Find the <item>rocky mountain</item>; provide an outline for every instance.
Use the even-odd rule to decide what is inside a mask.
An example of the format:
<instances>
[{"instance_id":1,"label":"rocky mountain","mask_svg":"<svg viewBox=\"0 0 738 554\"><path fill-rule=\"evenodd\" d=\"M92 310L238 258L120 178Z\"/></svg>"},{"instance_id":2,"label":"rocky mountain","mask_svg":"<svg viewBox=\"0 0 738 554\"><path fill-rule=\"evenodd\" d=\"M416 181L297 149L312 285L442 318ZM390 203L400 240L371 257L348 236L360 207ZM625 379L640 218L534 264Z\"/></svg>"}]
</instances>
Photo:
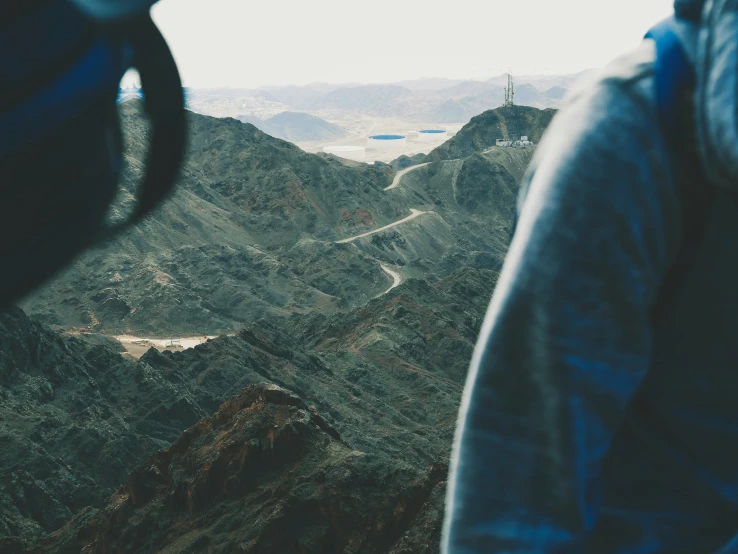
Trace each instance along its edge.
<instances>
[{"instance_id":1,"label":"rocky mountain","mask_svg":"<svg viewBox=\"0 0 738 554\"><path fill-rule=\"evenodd\" d=\"M495 145L497 139L518 139L522 136L528 136L530 141L538 143L556 111L552 109L541 110L525 106L511 106L487 111L475 117L452 138L435 149L428 155L427 160L437 160L454 159L466 157Z\"/></svg>"},{"instance_id":2,"label":"rocky mountain","mask_svg":"<svg viewBox=\"0 0 738 554\"><path fill-rule=\"evenodd\" d=\"M0 316L0 550L5 553L19 552L26 545L70 519L75 512L87 506L98 506L116 489L133 467L173 441L184 429L209 413L218 404L183 410L187 393L174 383L162 379L144 366L131 363L119 355L120 345L111 340L97 337L84 340L59 334L31 319L19 310Z\"/></svg>"},{"instance_id":3,"label":"rocky mountain","mask_svg":"<svg viewBox=\"0 0 738 554\"><path fill-rule=\"evenodd\" d=\"M563 75L515 75L516 95L521 89L544 91L554 87L566 89L570 88L578 82L588 77L595 70L586 70L575 74ZM466 80L456 84L452 87L445 90L446 94L455 97L464 97L477 96L492 92L502 92L509 82L507 73L498 75L486 80Z\"/></svg>"},{"instance_id":4,"label":"rocky mountain","mask_svg":"<svg viewBox=\"0 0 738 554\"><path fill-rule=\"evenodd\" d=\"M18 552L50 531L58 531L36 547L39 552L79 552L84 544L94 544L93 552L122 551L153 552L171 548L196 548L208 541L227 552L236 542L248 545L247 552L271 551L283 544L303 544L303 552L325 552L326 545L356 543L370 551L437 552L447 460L466 366L497 274L486 270L462 270L435 285L412 279L362 308L343 314L300 314L278 326L265 321L189 350L173 353L151 350L136 363L121 358L113 342L93 335L63 336L17 312L0 316L2 454L0 458L0 546L3 552ZM294 395L272 387L250 387L265 382L293 391ZM125 481L101 511L102 500ZM213 418L197 422L225 401ZM246 507L260 518L241 516Z\"/></svg>"},{"instance_id":5,"label":"rocky mountain","mask_svg":"<svg viewBox=\"0 0 738 554\"><path fill-rule=\"evenodd\" d=\"M308 154L245 123L190 114L190 147L178 190L151 218L88 254L23 305L32 318L18 310L0 316L0 550L4 553L153 552L328 552L437 553L450 448L465 375L481 323L507 249L519 182L535 149L488 148L514 118L542 132L551 114L530 108L517 114L502 109L483 114L391 187L398 164L359 165ZM128 210L143 165L147 128L138 102L120 106L127 151L121 194L109 217L114 220ZM115 332L221 334L224 329L230 334L178 353L151 349L135 362L121 357L121 344L106 336Z\"/></svg>"},{"instance_id":6,"label":"rocky mountain","mask_svg":"<svg viewBox=\"0 0 738 554\"><path fill-rule=\"evenodd\" d=\"M562 100L567 92L566 89L560 86L554 86L541 93L546 97L558 100Z\"/></svg>"},{"instance_id":7,"label":"rocky mountain","mask_svg":"<svg viewBox=\"0 0 738 554\"><path fill-rule=\"evenodd\" d=\"M408 80L392 83L392 84L406 88L415 92L438 90L444 90L464 82L463 80L459 79L437 78L423 78L419 79Z\"/></svg>"},{"instance_id":8,"label":"rocky mountain","mask_svg":"<svg viewBox=\"0 0 738 554\"><path fill-rule=\"evenodd\" d=\"M432 111L429 116L432 121L443 122L467 121L481 114L487 110L501 106L504 102L504 91L502 87L497 87L490 89L486 86L474 86L475 94L461 94L445 101ZM521 107L531 107L542 109L557 107L566 93L566 89L555 87L542 93L530 84L521 84L515 88L515 104Z\"/></svg>"},{"instance_id":9,"label":"rocky mountain","mask_svg":"<svg viewBox=\"0 0 738 554\"><path fill-rule=\"evenodd\" d=\"M255 385L222 405L217 413L188 430L178 441L137 468L101 511L88 510L29 552L162 552L294 552L315 553L355 551L383 553L400 552L431 552L439 539L436 520L423 521L430 503L435 503L448 469L442 464L432 466L424 474L399 461L390 468L380 456L352 449L315 409L290 392L273 385Z\"/></svg>"},{"instance_id":10,"label":"rocky mountain","mask_svg":"<svg viewBox=\"0 0 738 554\"><path fill-rule=\"evenodd\" d=\"M267 120L263 120L253 115L240 115L235 118L243 123L247 123L254 126L261 131L270 134L265 130L267 126L265 122ZM278 136L274 138L279 138Z\"/></svg>"},{"instance_id":11,"label":"rocky mountain","mask_svg":"<svg viewBox=\"0 0 738 554\"><path fill-rule=\"evenodd\" d=\"M253 116L237 116L238 120L255 126L260 130L273 137L282 139L291 142L298 142L339 139L346 135L346 130L339 126L309 114L298 112L283 112L265 120L260 119Z\"/></svg>"},{"instance_id":12,"label":"rocky mountain","mask_svg":"<svg viewBox=\"0 0 738 554\"><path fill-rule=\"evenodd\" d=\"M477 102L466 98L460 99L447 99L431 110L428 115L428 120L432 122L442 123L446 124L461 121L468 121L472 118L480 113L480 107ZM482 110L492 106L488 106Z\"/></svg>"},{"instance_id":13,"label":"rocky mountain","mask_svg":"<svg viewBox=\"0 0 738 554\"><path fill-rule=\"evenodd\" d=\"M312 105L311 109L318 110L328 110L357 111L364 113L388 115L392 114L392 107L395 103L412 98L412 91L403 87L395 85L362 85L353 87L342 87L324 94Z\"/></svg>"},{"instance_id":14,"label":"rocky mountain","mask_svg":"<svg viewBox=\"0 0 738 554\"><path fill-rule=\"evenodd\" d=\"M335 90L340 88L347 87L360 86L355 84L344 84L312 83L311 84L302 86L293 85L281 86L262 87L256 90L254 94L264 94L275 100L280 102L285 105L297 109L311 109L322 96Z\"/></svg>"},{"instance_id":15,"label":"rocky mountain","mask_svg":"<svg viewBox=\"0 0 738 554\"><path fill-rule=\"evenodd\" d=\"M394 173L390 165L346 165L331 157L312 155L241 122L190 114L190 147L176 194L152 217L120 237L83 255L73 266L21 305L27 312L49 324L109 333L211 335L235 330L262 317L283 318L295 313L341 311L362 305L391 287L392 280L379 264L400 268L403 279L414 277L440 279L463 267L493 268L502 258L498 233L490 233L489 222L497 218L498 209L482 197L472 202L475 192L464 193L464 187L481 182L483 196L499 185L511 196L529 160L529 151L516 151L507 156L492 153L423 168L404 177L402 187L386 192ZM131 203L131 192L140 178L145 152L146 127L140 104L134 101L121 106L127 149L122 198L112 216L118 217ZM454 138L432 153L430 159L459 158L494 143L510 115L498 110L473 121ZM414 209L427 214L380 234L347 243L338 242L389 225L410 215ZM548 113L520 107L521 117L542 126ZM494 264L478 265L479 253L497 260Z\"/></svg>"},{"instance_id":16,"label":"rocky mountain","mask_svg":"<svg viewBox=\"0 0 738 554\"><path fill-rule=\"evenodd\" d=\"M23 303L23 307L47 323L112 331L211 333L229 331L265 315L278 316L302 311L334 309L362 303L389 287L375 261L347 252L334 241L395 221L403 215L403 207L394 205L382 190L391 182L391 168L365 165L349 168L333 158L308 154L291 144L266 135L250 125L230 119L219 120L191 113L189 117L190 138L189 151L176 194L152 217L120 237L87 253L49 286ZM146 151L146 121L139 102L129 102L120 107L126 142L126 163L122 179L123 192L114 216L126 211L132 201L132 192L140 179Z\"/></svg>"}]
</instances>

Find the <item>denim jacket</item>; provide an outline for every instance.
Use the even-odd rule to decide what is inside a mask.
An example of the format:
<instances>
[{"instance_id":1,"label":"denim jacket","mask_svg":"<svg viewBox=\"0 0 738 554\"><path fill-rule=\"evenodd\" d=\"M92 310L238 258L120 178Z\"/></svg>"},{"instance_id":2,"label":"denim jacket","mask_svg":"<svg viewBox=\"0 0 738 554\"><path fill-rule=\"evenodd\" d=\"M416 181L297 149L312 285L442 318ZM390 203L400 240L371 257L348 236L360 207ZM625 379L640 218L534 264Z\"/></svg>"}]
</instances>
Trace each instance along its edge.
<instances>
[{"instance_id":1,"label":"denim jacket","mask_svg":"<svg viewBox=\"0 0 738 554\"><path fill-rule=\"evenodd\" d=\"M451 468L442 549L445 554L513 553L681 554L738 553L738 497L738 210L726 191L718 192L693 268L658 323L651 317L663 281L678 254L683 236L681 184L658 120L654 91L655 46L648 40L618 60L571 95L544 135L521 189L517 227L476 348L463 398Z\"/></svg>"}]
</instances>

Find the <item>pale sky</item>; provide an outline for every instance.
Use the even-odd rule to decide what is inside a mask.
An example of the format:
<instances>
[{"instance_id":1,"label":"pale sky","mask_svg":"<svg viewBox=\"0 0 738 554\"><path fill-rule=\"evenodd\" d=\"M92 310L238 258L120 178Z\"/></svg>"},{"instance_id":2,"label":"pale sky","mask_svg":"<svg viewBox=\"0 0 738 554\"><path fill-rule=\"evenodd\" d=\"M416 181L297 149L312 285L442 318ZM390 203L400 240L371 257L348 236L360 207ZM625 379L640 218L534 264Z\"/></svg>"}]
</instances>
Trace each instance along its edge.
<instances>
[{"instance_id":1,"label":"pale sky","mask_svg":"<svg viewBox=\"0 0 738 554\"><path fill-rule=\"evenodd\" d=\"M672 0L366 0L162 0L154 7L153 16L171 47L186 86L199 88L220 87L247 88L265 85L306 84L312 82L388 82L425 77L485 79L503 73L509 65L515 74L565 74L602 66L622 52L636 45L651 25L672 13Z\"/></svg>"}]
</instances>

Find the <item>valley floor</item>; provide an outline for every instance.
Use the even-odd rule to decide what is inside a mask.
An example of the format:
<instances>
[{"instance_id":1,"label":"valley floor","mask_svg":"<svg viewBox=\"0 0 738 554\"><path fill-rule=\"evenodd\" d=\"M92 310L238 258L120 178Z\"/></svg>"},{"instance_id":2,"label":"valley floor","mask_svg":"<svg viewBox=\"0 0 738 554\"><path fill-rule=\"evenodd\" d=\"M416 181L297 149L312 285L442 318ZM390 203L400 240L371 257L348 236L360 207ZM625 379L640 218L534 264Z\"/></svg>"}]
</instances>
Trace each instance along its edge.
<instances>
[{"instance_id":1,"label":"valley floor","mask_svg":"<svg viewBox=\"0 0 738 554\"><path fill-rule=\"evenodd\" d=\"M298 142L297 146L309 153L319 153L327 146L366 146L368 136L375 134L400 134L408 137L407 143L402 148L382 150L367 149L366 154L369 164L375 161L390 162L403 155L410 156L421 153L427 154L444 142L443 140L427 142L418 140L417 136L419 129L436 128L442 128L447 130L449 140L462 127L461 123L440 124L436 123L417 123L394 118L379 118L354 114L339 115L334 112L315 112L314 114L347 129L349 134L341 139L333 140L306 142Z\"/></svg>"},{"instance_id":2,"label":"valley floor","mask_svg":"<svg viewBox=\"0 0 738 554\"><path fill-rule=\"evenodd\" d=\"M216 338L215 336L190 337L150 338L145 338L128 335L122 335L113 337L122 344L126 351L123 356L138 359L152 347L160 351L182 351L202 344L208 340Z\"/></svg>"}]
</instances>

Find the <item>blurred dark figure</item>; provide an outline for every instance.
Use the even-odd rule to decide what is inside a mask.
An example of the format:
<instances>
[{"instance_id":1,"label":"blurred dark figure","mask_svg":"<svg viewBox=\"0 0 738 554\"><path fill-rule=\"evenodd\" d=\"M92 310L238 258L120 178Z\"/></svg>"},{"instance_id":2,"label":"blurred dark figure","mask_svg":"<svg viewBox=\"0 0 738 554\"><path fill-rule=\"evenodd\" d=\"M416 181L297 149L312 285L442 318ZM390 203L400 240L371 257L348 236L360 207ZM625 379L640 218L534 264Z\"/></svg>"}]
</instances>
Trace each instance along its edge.
<instances>
[{"instance_id":1,"label":"blurred dark figure","mask_svg":"<svg viewBox=\"0 0 738 554\"><path fill-rule=\"evenodd\" d=\"M452 464L443 546L446 554L498 553L697 554L738 552L738 211L735 200L738 183L738 2L725 0L688 0L675 3L675 18L655 28L639 48L623 56L568 98L540 145L523 186L516 231L476 349L464 395Z\"/></svg>"},{"instance_id":2,"label":"blurred dark figure","mask_svg":"<svg viewBox=\"0 0 738 554\"><path fill-rule=\"evenodd\" d=\"M58 271L83 249L140 219L170 190L182 158L185 130L181 81L167 45L150 18L148 9L156 0L9 0L0 7L0 189L0 310L7 307ZM131 65L139 69L152 127L150 150L146 177L141 186L137 210L125 224L105 228L104 215L115 193L121 164L121 139L116 107L119 81Z\"/></svg>"}]
</instances>

